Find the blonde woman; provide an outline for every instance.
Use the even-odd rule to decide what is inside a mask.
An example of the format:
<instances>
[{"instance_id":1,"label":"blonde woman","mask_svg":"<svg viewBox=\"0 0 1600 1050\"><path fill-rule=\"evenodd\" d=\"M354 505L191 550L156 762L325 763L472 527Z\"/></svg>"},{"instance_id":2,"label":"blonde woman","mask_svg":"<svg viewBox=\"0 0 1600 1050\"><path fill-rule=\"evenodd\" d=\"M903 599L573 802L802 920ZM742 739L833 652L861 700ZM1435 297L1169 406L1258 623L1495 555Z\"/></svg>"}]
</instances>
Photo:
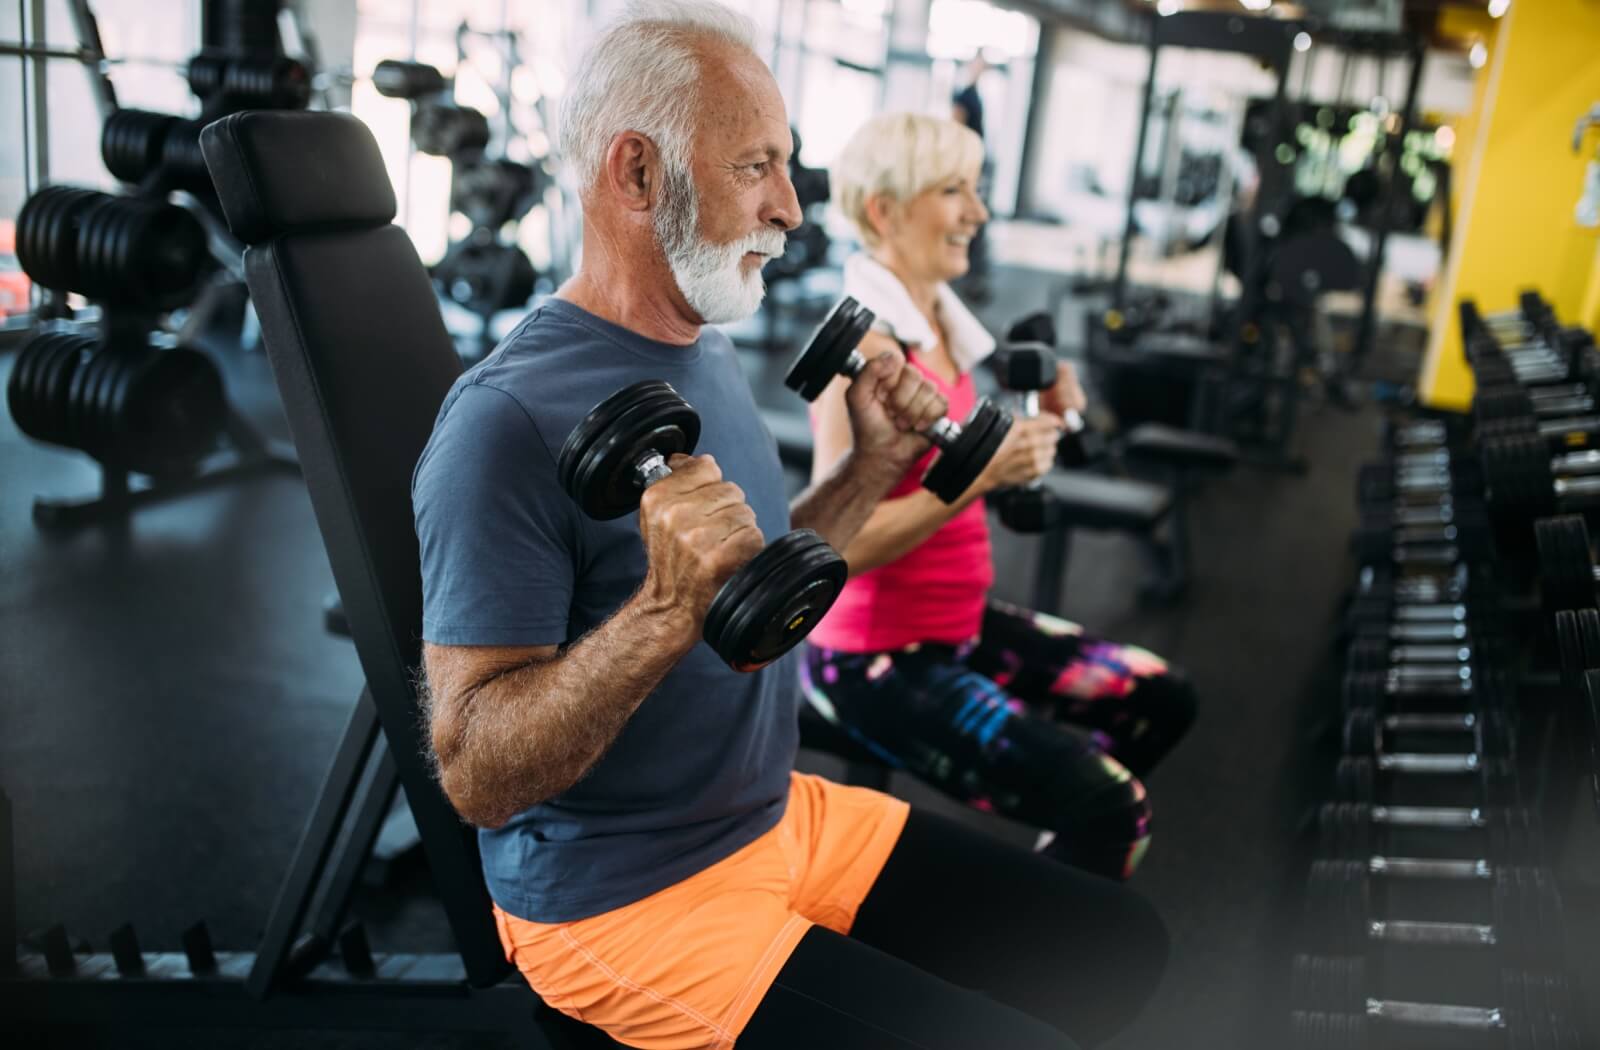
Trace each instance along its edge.
<instances>
[{"instance_id":1,"label":"blonde woman","mask_svg":"<svg viewBox=\"0 0 1600 1050\"><path fill-rule=\"evenodd\" d=\"M1110 878L1131 876L1148 845L1150 809L1141 780L1192 724L1195 702L1190 686L1151 652L1090 637L1076 624L989 600L993 569L983 495L1027 482L1050 469L1065 413L1084 408L1084 397L1071 367L1063 363L1037 419L1019 419L982 475L956 503L947 505L918 485L933 450L910 469L844 549L853 576L835 607L810 636L801 674L807 698L822 714L889 759L964 802L1040 827L1044 854ZM994 341L947 284L967 272L969 243L988 215L976 192L983 151L977 135L954 121L913 114L890 114L868 121L847 144L832 173L838 204L857 227L866 249L846 263L844 291L872 310L889 334L870 332L862 348L866 356L903 351L948 402L951 418L963 419L976 401L972 370L994 350ZM813 404L814 476L824 477L852 448L844 379L839 379Z\"/></svg>"}]
</instances>

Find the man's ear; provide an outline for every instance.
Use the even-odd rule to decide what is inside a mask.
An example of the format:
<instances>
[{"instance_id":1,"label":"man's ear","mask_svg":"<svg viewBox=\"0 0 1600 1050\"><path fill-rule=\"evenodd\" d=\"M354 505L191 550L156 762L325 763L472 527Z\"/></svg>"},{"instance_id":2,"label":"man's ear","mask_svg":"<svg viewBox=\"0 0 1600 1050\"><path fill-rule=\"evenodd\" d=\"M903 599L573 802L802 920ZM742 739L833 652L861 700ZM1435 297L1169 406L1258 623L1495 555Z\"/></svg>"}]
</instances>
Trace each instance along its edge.
<instances>
[{"instance_id":1,"label":"man's ear","mask_svg":"<svg viewBox=\"0 0 1600 1050\"><path fill-rule=\"evenodd\" d=\"M661 165L659 151L649 138L638 132L624 131L613 137L605 152L602 164L600 182L612 199L628 210L644 211L649 209L660 190Z\"/></svg>"}]
</instances>

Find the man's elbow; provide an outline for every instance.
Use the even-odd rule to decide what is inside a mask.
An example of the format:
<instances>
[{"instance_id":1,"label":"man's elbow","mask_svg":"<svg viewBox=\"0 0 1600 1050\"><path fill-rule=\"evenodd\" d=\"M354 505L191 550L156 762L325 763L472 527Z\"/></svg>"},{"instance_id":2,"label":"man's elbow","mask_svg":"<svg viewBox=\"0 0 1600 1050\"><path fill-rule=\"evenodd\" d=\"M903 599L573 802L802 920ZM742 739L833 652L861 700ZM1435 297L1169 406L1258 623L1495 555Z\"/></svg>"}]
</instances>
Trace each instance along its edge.
<instances>
[{"instance_id":1,"label":"man's elbow","mask_svg":"<svg viewBox=\"0 0 1600 1050\"><path fill-rule=\"evenodd\" d=\"M514 811L506 811L504 806L495 806L493 797L478 789L478 780L463 768L461 761L447 762L441 759L438 765L438 782L449 803L463 821L475 827L492 830L501 827L510 819Z\"/></svg>"}]
</instances>

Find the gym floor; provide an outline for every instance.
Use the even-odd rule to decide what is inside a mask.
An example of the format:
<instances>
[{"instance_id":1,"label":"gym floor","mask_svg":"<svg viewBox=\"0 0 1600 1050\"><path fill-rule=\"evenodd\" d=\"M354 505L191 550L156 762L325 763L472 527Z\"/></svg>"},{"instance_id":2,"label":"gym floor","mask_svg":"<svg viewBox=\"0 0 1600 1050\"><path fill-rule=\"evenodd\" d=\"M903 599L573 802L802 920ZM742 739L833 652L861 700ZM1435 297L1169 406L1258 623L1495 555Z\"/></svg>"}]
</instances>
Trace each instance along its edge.
<instances>
[{"instance_id":1,"label":"gym floor","mask_svg":"<svg viewBox=\"0 0 1600 1050\"><path fill-rule=\"evenodd\" d=\"M20 929L33 932L59 921L103 951L109 931L131 920L146 950L177 950L179 931L203 917L220 949L250 949L260 931L362 680L350 644L323 632L321 606L333 582L303 486L291 476L246 481L139 511L129 522L44 535L29 520L33 497L92 495L100 479L87 457L24 440L7 417L0 419L0 468L11 496L0 511L0 783L15 808ZM1061 612L1105 636L1146 646L1185 668L1201 692L1199 724L1150 782L1156 817L1154 844L1133 884L1165 915L1174 944L1166 980L1148 1010L1111 1048L1271 1046L1303 865L1300 820L1315 794L1311 715L1336 688L1332 643L1339 599L1353 572L1344 544L1355 515L1354 468L1377 448L1378 412L1352 411L1308 404L1297 443L1313 466L1305 478L1244 467L1201 488L1192 509L1194 576L1188 599L1166 609L1141 606L1134 590L1146 567L1130 538L1086 533L1076 538ZM356 903L377 949L450 950L449 932L427 893L427 873L413 865ZM224 1036L180 1030L131 1037L115 1046L502 1046L502 1039L294 1033ZM268 434L286 437L263 357L241 354L223 362L235 402ZM996 531L998 597L1026 603L1034 570L1034 541ZM1041 303L1046 275L1011 269L995 275L999 296L981 312L993 328ZM953 805L907 777L896 777L895 792L1029 845L1035 833ZM834 773L833 759L805 754L803 768ZM0 382L14 361L0 358Z\"/></svg>"}]
</instances>

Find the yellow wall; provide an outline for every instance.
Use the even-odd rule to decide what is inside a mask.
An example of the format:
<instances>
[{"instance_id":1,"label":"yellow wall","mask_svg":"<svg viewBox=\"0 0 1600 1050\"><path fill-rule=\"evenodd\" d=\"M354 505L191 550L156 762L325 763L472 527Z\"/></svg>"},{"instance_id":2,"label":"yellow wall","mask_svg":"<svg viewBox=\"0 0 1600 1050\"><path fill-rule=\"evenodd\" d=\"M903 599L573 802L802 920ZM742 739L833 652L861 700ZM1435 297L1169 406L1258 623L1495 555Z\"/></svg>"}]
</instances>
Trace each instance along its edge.
<instances>
[{"instance_id":1,"label":"yellow wall","mask_svg":"<svg viewBox=\"0 0 1600 1050\"><path fill-rule=\"evenodd\" d=\"M1590 288L1597 257L1597 231L1578 228L1573 217L1587 157L1570 151L1572 125L1600 96L1600 0L1515 0L1488 40L1490 56L1480 88L1484 101L1471 122L1473 142L1457 141L1456 175L1462 184L1454 238L1440 290L1434 302L1429 345L1420 383L1423 400L1434 406L1463 408L1470 403L1473 382L1462 356L1456 306L1461 298L1473 297L1486 313L1513 308L1520 290L1536 287L1553 303L1560 317L1577 322L1588 299L1600 299L1600 291Z\"/></svg>"}]
</instances>

